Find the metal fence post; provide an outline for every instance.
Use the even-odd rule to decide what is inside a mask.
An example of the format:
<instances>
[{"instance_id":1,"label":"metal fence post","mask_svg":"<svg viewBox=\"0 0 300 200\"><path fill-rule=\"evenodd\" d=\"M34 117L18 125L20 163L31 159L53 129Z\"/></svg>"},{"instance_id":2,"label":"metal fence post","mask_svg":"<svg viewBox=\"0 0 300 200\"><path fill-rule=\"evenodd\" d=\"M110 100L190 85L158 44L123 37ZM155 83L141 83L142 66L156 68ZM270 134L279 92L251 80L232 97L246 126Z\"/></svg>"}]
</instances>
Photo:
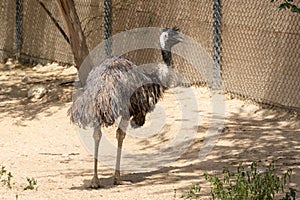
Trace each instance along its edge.
<instances>
[{"instance_id":1,"label":"metal fence post","mask_svg":"<svg viewBox=\"0 0 300 200\"><path fill-rule=\"evenodd\" d=\"M222 17L221 6L221 0L213 0L213 72L212 89L214 90L218 90L222 89L222 66L221 59L222 61L221 48L221 42L222 44L221 35L221 21Z\"/></svg>"},{"instance_id":2,"label":"metal fence post","mask_svg":"<svg viewBox=\"0 0 300 200\"><path fill-rule=\"evenodd\" d=\"M22 37L22 27L23 19L22 6L23 0L16 0L16 36L15 34L16 43L17 59L19 59L21 52L23 40Z\"/></svg>"},{"instance_id":3,"label":"metal fence post","mask_svg":"<svg viewBox=\"0 0 300 200\"><path fill-rule=\"evenodd\" d=\"M112 23L111 17L112 13L112 9L111 0L104 0L104 30L105 48L105 52L107 56L110 56L111 54L111 38L110 40L111 35L111 31L112 27L111 23Z\"/></svg>"}]
</instances>

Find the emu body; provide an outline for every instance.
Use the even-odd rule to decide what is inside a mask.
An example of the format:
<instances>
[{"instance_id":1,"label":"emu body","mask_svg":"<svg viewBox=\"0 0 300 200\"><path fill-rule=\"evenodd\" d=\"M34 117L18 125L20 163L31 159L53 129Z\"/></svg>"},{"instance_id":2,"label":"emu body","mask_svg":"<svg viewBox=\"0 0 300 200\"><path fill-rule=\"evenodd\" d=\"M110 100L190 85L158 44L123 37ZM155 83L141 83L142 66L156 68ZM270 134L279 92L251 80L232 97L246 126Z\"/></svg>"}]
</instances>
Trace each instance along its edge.
<instances>
[{"instance_id":1,"label":"emu body","mask_svg":"<svg viewBox=\"0 0 300 200\"><path fill-rule=\"evenodd\" d=\"M101 187L97 172L97 163L99 144L102 135L101 131L101 127L106 126L110 126L115 123L118 117L121 117L116 134L118 145L116 165L115 171L114 184L121 184L120 175L120 163L122 148L122 144L126 134L126 130L131 119L132 125L141 126L145 123L145 117L147 113L151 111L162 96L164 91L167 87L166 83L168 80L168 72L172 64L171 47L182 41L177 28L165 28L160 37L160 41L164 63L157 66L152 70L145 70L134 65L131 61L119 56L115 56L107 58L100 64L92 69L87 79L83 93L78 98L74 100L69 112L71 116L71 121L81 127L94 127L94 133L95 150L94 155L94 175L91 186L95 188Z\"/></svg>"}]
</instances>

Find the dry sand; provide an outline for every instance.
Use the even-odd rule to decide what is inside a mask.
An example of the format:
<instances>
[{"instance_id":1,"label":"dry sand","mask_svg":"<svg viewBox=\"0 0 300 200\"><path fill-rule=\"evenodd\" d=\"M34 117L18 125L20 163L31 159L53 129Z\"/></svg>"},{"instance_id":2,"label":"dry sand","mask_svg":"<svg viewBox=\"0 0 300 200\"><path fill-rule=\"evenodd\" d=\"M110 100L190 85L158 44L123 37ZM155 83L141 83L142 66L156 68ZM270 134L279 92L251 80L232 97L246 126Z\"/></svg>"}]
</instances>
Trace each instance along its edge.
<instances>
[{"instance_id":1,"label":"dry sand","mask_svg":"<svg viewBox=\"0 0 300 200\"><path fill-rule=\"evenodd\" d=\"M297 189L298 196L300 196L300 124L299 116L295 113L279 109L262 108L249 102L226 98L226 109L225 130L216 139L212 150L206 156L198 158L199 152L210 138L207 137L211 114L211 99L209 91L204 88L189 88L197 98L198 107L184 114L180 112L191 108L183 106L185 101L180 90L168 91L158 106L158 110L147 117L147 123L144 128L139 131L143 134L152 127L151 123L162 122L162 126L157 125L159 131L155 130L156 134L141 138L133 130L124 141L124 150L133 154L130 161L123 160L123 168L128 170L122 172L122 179L132 181L130 185L113 186L112 182L114 169L106 165L104 161L99 163L99 173L102 184L106 187L96 190L89 189L88 186L93 174L93 159L82 143L75 126L71 124L66 112L70 106L73 86L69 83L74 79L76 71L74 67L63 67L54 64L34 67L18 66L11 69L7 66L0 65L0 165L4 165L12 174L12 190L0 183L0 199L91 199L111 199L115 200L128 199L152 199L156 200L179 199L188 189L192 183L200 183L203 187L201 195L206 196L209 191L209 185L204 181L203 173L207 171L212 174L219 174L225 166L232 169L240 164L248 165L253 161L257 161L261 167L275 160L278 173L293 167L292 186ZM152 153L160 152L164 147L171 146L173 137L186 133L195 133L182 155L171 162L166 162L164 167L159 167L160 158L156 160ZM27 98L27 91L34 85L39 84L46 86L49 92L40 100L34 101ZM112 144L116 143L115 138L115 126L104 130L104 135ZM37 189L24 191L23 188L28 185L27 177L37 179ZM186 120L192 125L184 130L182 125ZM143 173L129 169L144 169ZM177 145L173 152L181 152ZM136 155L146 155L145 159ZM191 119L196 117L197 121Z\"/></svg>"}]
</instances>

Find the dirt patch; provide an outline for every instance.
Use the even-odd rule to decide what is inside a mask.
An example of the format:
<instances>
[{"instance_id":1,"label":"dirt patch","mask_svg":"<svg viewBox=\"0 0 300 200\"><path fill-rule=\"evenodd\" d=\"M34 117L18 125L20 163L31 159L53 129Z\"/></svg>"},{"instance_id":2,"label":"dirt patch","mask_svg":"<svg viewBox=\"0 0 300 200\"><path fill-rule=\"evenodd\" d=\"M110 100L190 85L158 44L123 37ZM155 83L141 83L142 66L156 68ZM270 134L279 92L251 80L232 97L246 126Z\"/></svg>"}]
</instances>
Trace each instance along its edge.
<instances>
[{"instance_id":1,"label":"dirt patch","mask_svg":"<svg viewBox=\"0 0 300 200\"><path fill-rule=\"evenodd\" d=\"M100 162L99 174L105 188L94 190L88 188L93 172L93 159L83 146L74 126L70 122L67 116L67 111L71 104L73 87L72 82L76 76L76 69L72 67L65 67L54 64L44 66L19 66L11 67L0 64L0 147L1 151L0 164L4 165L13 174L12 183L12 189L0 185L0 199L19 199L164 199L180 199L181 194L193 183L200 183L203 187L203 196L209 192L209 185L204 181L203 174L206 170L211 173L220 173L225 166L231 169L240 164L249 165L253 160L264 166L274 160L279 173L289 168L294 168L292 185L300 194L300 124L299 116L295 113L284 110L263 109L256 105L235 99L226 99L226 111L225 128L216 141L214 148L204 157L199 157L199 151L207 140L207 133L209 129L211 114L211 99L210 92L205 88L191 88L197 99L198 105L196 111L199 123L192 127L196 133L185 152L177 159L162 167L144 172L130 172L129 162L122 160L124 170L121 178L132 181L132 185L112 186L113 169ZM163 147L169 144L182 128L183 118L179 111L186 109L181 107L175 102L180 102L180 91L169 90L158 106L165 113L152 114L147 117L148 129L152 121L157 120L159 116L165 115L163 125L158 133L145 138L137 138L138 133L129 135L124 141L125 151L143 153L159 152ZM26 92L35 85L41 85L47 88L47 93L40 99L36 100L28 99ZM23 191L27 184L26 177L37 179L38 188L35 190ZM146 158L132 158L135 166L141 168L152 161ZM107 139L115 144L115 126L104 130Z\"/></svg>"}]
</instances>

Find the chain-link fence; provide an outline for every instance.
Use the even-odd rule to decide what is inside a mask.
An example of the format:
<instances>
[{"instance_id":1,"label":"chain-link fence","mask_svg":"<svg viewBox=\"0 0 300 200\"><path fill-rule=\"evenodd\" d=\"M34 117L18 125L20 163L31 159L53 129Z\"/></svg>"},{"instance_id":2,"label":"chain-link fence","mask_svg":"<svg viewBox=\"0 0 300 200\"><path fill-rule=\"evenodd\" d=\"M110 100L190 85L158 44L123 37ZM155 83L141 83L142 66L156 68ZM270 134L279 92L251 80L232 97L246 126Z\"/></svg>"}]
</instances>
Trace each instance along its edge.
<instances>
[{"instance_id":1,"label":"chain-link fence","mask_svg":"<svg viewBox=\"0 0 300 200\"><path fill-rule=\"evenodd\" d=\"M221 36L222 40L221 60L222 64L222 75L226 91L259 102L299 109L300 105L300 72L299 59L300 47L299 43L300 29L300 15L289 11L282 11L278 9L278 5L268 0L257 0L250 3L240 0L233 1L223 1L221 18L222 26ZM16 54L20 48L21 57L34 61L57 61L65 63L73 63L73 56L70 47L49 17L36 0L16 1L22 3L21 10L22 18L15 17L20 10L15 1L5 0L0 2L1 9L0 22L1 29L0 36L0 55L2 59ZM189 36L199 43L213 58L213 4L212 0L192 1L185 0L181 1L170 0L160 1L136 0L113 0L112 5L112 35L129 29L144 27L167 27L178 26L184 34ZM95 0L75 0L76 7L85 33L90 51L104 39L103 1ZM174 66L193 84L199 85L205 83L205 78L200 75L182 58L175 56ZM153 63L161 60L161 55L159 51L154 49L144 49L126 54L127 57L137 64ZM54 14L59 22L60 20L55 1L44 1L44 5ZM16 32L22 24L22 39ZM20 47L19 41L23 41Z\"/></svg>"},{"instance_id":2,"label":"chain-link fence","mask_svg":"<svg viewBox=\"0 0 300 200\"><path fill-rule=\"evenodd\" d=\"M15 41L16 25L15 27L16 21L16 2L14 1L1 1L0 4L1 8L0 21L0 58L2 59L8 56L12 56L15 52L16 43Z\"/></svg>"}]
</instances>

